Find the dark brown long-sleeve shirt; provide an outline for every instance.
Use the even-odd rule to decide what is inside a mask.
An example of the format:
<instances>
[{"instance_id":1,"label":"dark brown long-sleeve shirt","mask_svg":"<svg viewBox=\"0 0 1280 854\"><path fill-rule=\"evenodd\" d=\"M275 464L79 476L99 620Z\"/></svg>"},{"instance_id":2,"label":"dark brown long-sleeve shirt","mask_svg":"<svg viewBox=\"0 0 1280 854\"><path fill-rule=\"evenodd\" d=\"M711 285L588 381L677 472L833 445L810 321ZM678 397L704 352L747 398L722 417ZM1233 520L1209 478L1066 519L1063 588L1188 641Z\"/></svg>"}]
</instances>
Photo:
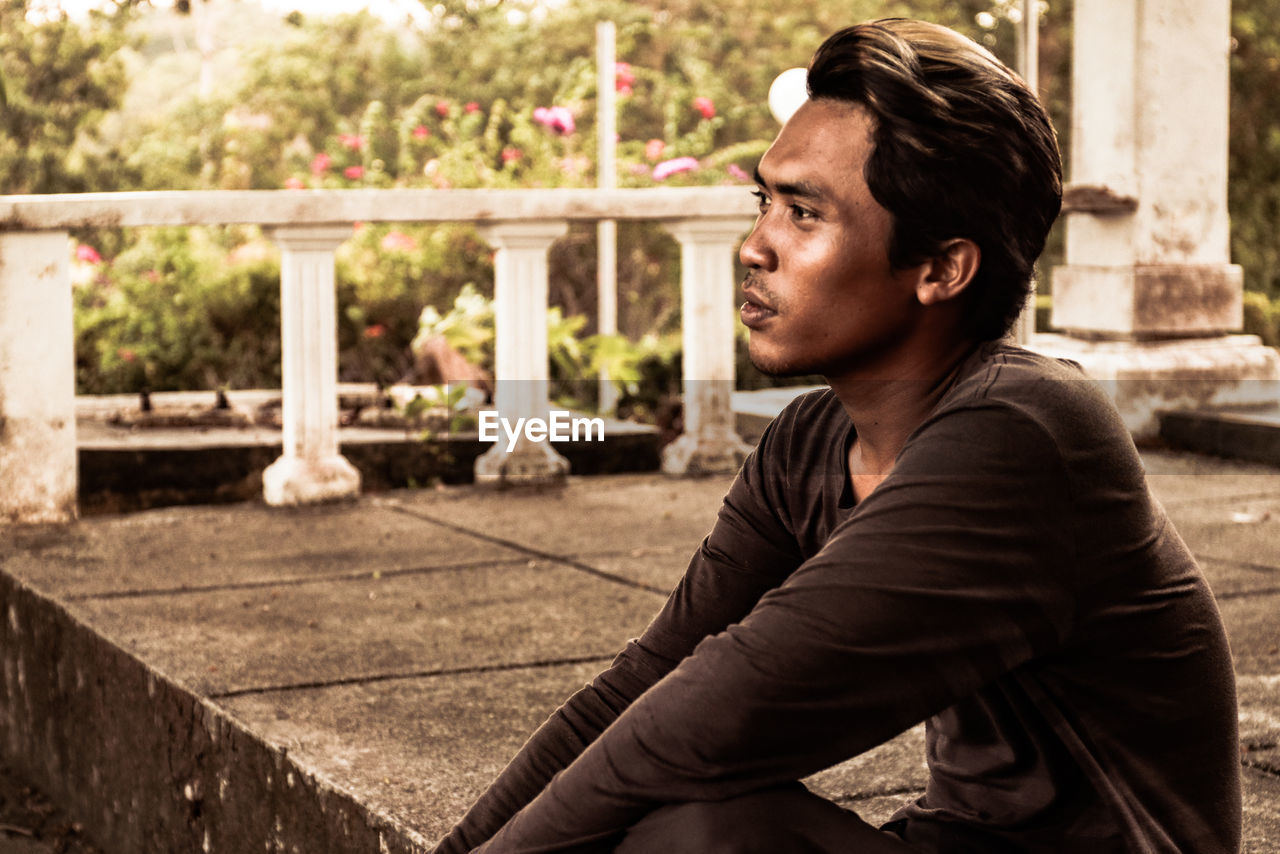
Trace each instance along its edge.
<instances>
[{"instance_id":1,"label":"dark brown long-sleeve shirt","mask_svg":"<svg viewBox=\"0 0 1280 854\"><path fill-rule=\"evenodd\" d=\"M730 490L715 526L657 619L598 677L553 715L440 847L439 851L533 852L609 850L617 835L655 808L674 802L721 799L808 775L873 747L925 719L930 780L925 796L899 812L899 831L926 850L1236 852L1240 835L1239 767L1232 665L1218 612L1194 560L1147 489L1138 456L1112 405L1074 368L1006 345L989 343L974 353L928 419L908 438L889 477L862 503L852 501L846 463L853 425L830 390L801 397L774 421Z\"/></svg>"}]
</instances>

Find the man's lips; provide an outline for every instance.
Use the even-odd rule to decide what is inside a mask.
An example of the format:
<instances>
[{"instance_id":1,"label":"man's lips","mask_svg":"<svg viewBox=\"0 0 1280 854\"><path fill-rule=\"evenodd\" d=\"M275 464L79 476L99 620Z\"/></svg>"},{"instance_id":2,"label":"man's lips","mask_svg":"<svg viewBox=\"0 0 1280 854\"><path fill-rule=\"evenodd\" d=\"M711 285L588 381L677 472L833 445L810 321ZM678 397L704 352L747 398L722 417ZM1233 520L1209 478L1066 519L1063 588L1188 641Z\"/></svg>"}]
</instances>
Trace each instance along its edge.
<instances>
[{"instance_id":1,"label":"man's lips","mask_svg":"<svg viewBox=\"0 0 1280 854\"><path fill-rule=\"evenodd\" d=\"M746 300L740 308L740 317L744 325L752 329L760 328L772 317L776 315L776 311L746 292Z\"/></svg>"}]
</instances>

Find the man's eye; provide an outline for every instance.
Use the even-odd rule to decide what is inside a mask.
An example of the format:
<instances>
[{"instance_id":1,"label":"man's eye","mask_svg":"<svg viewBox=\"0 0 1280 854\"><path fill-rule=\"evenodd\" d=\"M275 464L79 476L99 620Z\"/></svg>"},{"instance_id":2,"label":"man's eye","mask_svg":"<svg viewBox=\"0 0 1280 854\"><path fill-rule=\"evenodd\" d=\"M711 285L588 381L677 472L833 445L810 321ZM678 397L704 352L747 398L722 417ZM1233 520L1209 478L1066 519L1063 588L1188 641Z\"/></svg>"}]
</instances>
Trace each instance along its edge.
<instances>
[{"instance_id":1,"label":"man's eye","mask_svg":"<svg viewBox=\"0 0 1280 854\"><path fill-rule=\"evenodd\" d=\"M760 210L762 211L768 207L770 202L769 197L761 190L757 189L757 190L752 191L752 195L757 199L757 204Z\"/></svg>"},{"instance_id":2,"label":"man's eye","mask_svg":"<svg viewBox=\"0 0 1280 854\"><path fill-rule=\"evenodd\" d=\"M816 214L812 211L799 205L791 205L790 207L793 218L800 220L810 220L816 218Z\"/></svg>"}]
</instances>

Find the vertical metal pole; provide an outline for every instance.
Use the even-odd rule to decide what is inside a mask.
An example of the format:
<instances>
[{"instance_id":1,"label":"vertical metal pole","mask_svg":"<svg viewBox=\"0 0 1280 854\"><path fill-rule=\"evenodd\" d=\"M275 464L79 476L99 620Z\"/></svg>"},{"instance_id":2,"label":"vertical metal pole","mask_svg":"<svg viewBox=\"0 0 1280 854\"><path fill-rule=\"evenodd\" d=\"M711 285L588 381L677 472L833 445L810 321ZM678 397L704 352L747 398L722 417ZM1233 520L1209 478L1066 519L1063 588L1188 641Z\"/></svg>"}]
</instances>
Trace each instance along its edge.
<instances>
[{"instance_id":1,"label":"vertical metal pole","mask_svg":"<svg viewBox=\"0 0 1280 854\"><path fill-rule=\"evenodd\" d=\"M614 189L617 185L616 154L617 123L616 118L616 26L611 20L597 23L598 109L598 186L602 189ZM615 220L603 220L598 223L598 297L597 324L599 335L617 334L617 225ZM599 380L599 413L614 413L617 402L617 393L606 366L601 368Z\"/></svg>"},{"instance_id":2,"label":"vertical metal pole","mask_svg":"<svg viewBox=\"0 0 1280 854\"><path fill-rule=\"evenodd\" d=\"M1024 0L1023 14L1020 28L1019 51L1019 71L1024 80L1032 91L1038 92L1038 29L1040 12L1038 0Z\"/></svg>"},{"instance_id":3,"label":"vertical metal pole","mask_svg":"<svg viewBox=\"0 0 1280 854\"><path fill-rule=\"evenodd\" d=\"M1038 0L1023 0L1023 11L1022 18L1018 31L1018 58L1019 72L1031 91L1038 93L1038 29L1040 12ZM1014 325L1014 337L1017 343L1026 345L1036 333L1036 281L1033 277L1027 302L1021 315Z\"/></svg>"}]
</instances>

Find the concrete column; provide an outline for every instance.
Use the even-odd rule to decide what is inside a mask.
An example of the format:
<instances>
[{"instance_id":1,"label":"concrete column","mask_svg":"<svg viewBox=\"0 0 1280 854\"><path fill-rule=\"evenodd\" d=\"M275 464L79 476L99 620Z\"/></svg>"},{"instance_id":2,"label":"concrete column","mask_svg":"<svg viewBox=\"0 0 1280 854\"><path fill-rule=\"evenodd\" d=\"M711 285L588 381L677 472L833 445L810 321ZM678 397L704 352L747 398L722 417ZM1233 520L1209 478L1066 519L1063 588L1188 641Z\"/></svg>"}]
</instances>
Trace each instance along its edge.
<instances>
[{"instance_id":1,"label":"concrete column","mask_svg":"<svg viewBox=\"0 0 1280 854\"><path fill-rule=\"evenodd\" d=\"M334 273L334 251L351 233L351 225L277 228L270 233L282 250L281 296L283 425L283 453L263 474L264 500L276 506L314 503L359 495L360 473L339 453L338 438L336 299Z\"/></svg>"},{"instance_id":2,"label":"concrete column","mask_svg":"<svg viewBox=\"0 0 1280 854\"><path fill-rule=\"evenodd\" d=\"M74 340L68 233L61 231L42 232L0 232L0 524L66 522L77 516L77 457L75 417Z\"/></svg>"},{"instance_id":3,"label":"concrete column","mask_svg":"<svg viewBox=\"0 0 1280 854\"><path fill-rule=\"evenodd\" d=\"M1141 436L1155 433L1159 408L1274 401L1274 381L1280 377L1280 359L1251 336L1228 336L1242 324L1242 281L1240 268L1230 263L1227 192L1229 1L1225 0L1075 0L1071 183L1066 194L1068 217L1065 264L1053 272L1053 323L1067 334L1035 336L1033 348L1077 360L1094 377L1114 384L1117 402L1131 429Z\"/></svg>"},{"instance_id":4,"label":"concrete column","mask_svg":"<svg viewBox=\"0 0 1280 854\"><path fill-rule=\"evenodd\" d=\"M495 403L499 418L514 426L520 418L548 420L550 414L547 321L548 291L548 251L552 243L567 232L566 222L525 221L503 223L480 228L481 236L495 248ZM476 482L499 486L553 483L563 480L569 469L568 463L545 439L532 440L522 433L511 448L501 433L495 445L475 461Z\"/></svg>"},{"instance_id":5,"label":"concrete column","mask_svg":"<svg viewBox=\"0 0 1280 854\"><path fill-rule=\"evenodd\" d=\"M735 377L734 336L737 320L734 310L735 279L733 261L742 236L753 225L750 219L727 218L677 221L666 226L681 244L682 271L681 276L683 348L683 434L663 450L663 470L670 474L706 474L736 471L751 448L736 434L731 401Z\"/></svg>"}]
</instances>

